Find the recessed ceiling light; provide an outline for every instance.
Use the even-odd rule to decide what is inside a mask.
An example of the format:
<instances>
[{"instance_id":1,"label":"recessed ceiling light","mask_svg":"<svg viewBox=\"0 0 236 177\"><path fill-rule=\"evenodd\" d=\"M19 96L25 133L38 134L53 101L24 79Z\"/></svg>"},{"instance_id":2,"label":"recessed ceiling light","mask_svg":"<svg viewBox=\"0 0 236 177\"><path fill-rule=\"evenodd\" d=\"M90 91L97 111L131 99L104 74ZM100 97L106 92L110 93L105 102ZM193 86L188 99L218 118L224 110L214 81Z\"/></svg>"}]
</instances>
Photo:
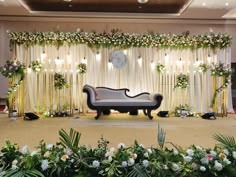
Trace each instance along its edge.
<instances>
[{"instance_id":1,"label":"recessed ceiling light","mask_svg":"<svg viewBox=\"0 0 236 177\"><path fill-rule=\"evenodd\" d=\"M73 0L62 0L66 2L71 2Z\"/></svg>"},{"instance_id":2,"label":"recessed ceiling light","mask_svg":"<svg viewBox=\"0 0 236 177\"><path fill-rule=\"evenodd\" d=\"M136 0L140 3L144 3L148 2L148 0Z\"/></svg>"},{"instance_id":3,"label":"recessed ceiling light","mask_svg":"<svg viewBox=\"0 0 236 177\"><path fill-rule=\"evenodd\" d=\"M204 2L203 1L202 6L206 6L206 3Z\"/></svg>"},{"instance_id":4,"label":"recessed ceiling light","mask_svg":"<svg viewBox=\"0 0 236 177\"><path fill-rule=\"evenodd\" d=\"M0 0L0 2L4 2L6 0Z\"/></svg>"},{"instance_id":5,"label":"recessed ceiling light","mask_svg":"<svg viewBox=\"0 0 236 177\"><path fill-rule=\"evenodd\" d=\"M227 2L226 1L225 6L229 6L229 3Z\"/></svg>"}]
</instances>

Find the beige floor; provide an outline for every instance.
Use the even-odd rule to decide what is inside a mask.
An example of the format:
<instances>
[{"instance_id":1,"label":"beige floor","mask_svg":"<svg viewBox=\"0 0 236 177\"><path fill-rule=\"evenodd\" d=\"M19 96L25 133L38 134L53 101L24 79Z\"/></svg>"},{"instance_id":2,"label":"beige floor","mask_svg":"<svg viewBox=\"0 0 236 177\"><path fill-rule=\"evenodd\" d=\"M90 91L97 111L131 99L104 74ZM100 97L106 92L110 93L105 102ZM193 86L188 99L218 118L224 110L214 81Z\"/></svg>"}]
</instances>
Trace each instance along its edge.
<instances>
[{"instance_id":1,"label":"beige floor","mask_svg":"<svg viewBox=\"0 0 236 177\"><path fill-rule=\"evenodd\" d=\"M213 134L218 133L226 135L233 135L236 139L236 114L232 114L225 118L218 117L217 120L206 120L199 118L158 118L156 115L153 120L149 120L145 116L141 114L138 116L131 116L127 114L113 114L109 116L103 116L98 120L94 120L95 114L80 115L78 119L74 117L66 118L40 118L39 120L31 121L24 121L23 118L19 118L15 121L13 121L4 114L0 114L0 146L2 147L7 139L20 145L21 146L28 144L32 149L37 146L40 140L44 139L48 143L54 143L58 141L58 131L61 129L69 130L69 128L73 128L82 133L82 135L80 143L87 145L96 146L101 136L110 141L110 147L116 147L118 143L122 142L130 146L136 139L140 144L144 144L146 147L157 146L157 127L159 123L166 132L166 140L175 144L187 147L192 144L201 145L204 147L213 147L216 142L212 137Z\"/></svg>"}]
</instances>

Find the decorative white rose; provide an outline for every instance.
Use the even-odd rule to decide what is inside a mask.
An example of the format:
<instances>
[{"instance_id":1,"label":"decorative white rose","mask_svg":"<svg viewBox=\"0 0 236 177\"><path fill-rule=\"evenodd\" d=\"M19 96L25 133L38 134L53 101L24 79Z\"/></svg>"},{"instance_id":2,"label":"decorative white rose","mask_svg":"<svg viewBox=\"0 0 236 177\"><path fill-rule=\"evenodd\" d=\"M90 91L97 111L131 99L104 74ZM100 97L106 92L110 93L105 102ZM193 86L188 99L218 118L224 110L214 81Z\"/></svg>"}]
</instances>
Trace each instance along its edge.
<instances>
[{"instance_id":1,"label":"decorative white rose","mask_svg":"<svg viewBox=\"0 0 236 177\"><path fill-rule=\"evenodd\" d=\"M115 148L113 146L111 149L110 147L110 152L115 152Z\"/></svg>"},{"instance_id":2,"label":"decorative white rose","mask_svg":"<svg viewBox=\"0 0 236 177\"><path fill-rule=\"evenodd\" d=\"M22 154L24 154L24 155L28 153L29 151L29 149L27 145L23 146L21 150Z\"/></svg>"},{"instance_id":3,"label":"decorative white rose","mask_svg":"<svg viewBox=\"0 0 236 177\"><path fill-rule=\"evenodd\" d=\"M94 168L98 168L100 166L100 162L96 160L95 159L92 163L92 165Z\"/></svg>"},{"instance_id":4,"label":"decorative white rose","mask_svg":"<svg viewBox=\"0 0 236 177\"><path fill-rule=\"evenodd\" d=\"M221 171L223 169L223 165L216 160L215 161L214 167L217 171Z\"/></svg>"},{"instance_id":5,"label":"decorative white rose","mask_svg":"<svg viewBox=\"0 0 236 177\"><path fill-rule=\"evenodd\" d=\"M122 167L127 167L128 165L127 161L122 161Z\"/></svg>"},{"instance_id":6,"label":"decorative white rose","mask_svg":"<svg viewBox=\"0 0 236 177\"><path fill-rule=\"evenodd\" d=\"M48 150L52 150L53 146L53 144L48 144L47 147Z\"/></svg>"},{"instance_id":7,"label":"decorative white rose","mask_svg":"<svg viewBox=\"0 0 236 177\"><path fill-rule=\"evenodd\" d=\"M16 165L18 162L16 159L12 161L12 165Z\"/></svg>"},{"instance_id":8,"label":"decorative white rose","mask_svg":"<svg viewBox=\"0 0 236 177\"><path fill-rule=\"evenodd\" d=\"M236 161L236 151L233 151L232 154L233 157Z\"/></svg>"},{"instance_id":9,"label":"decorative white rose","mask_svg":"<svg viewBox=\"0 0 236 177\"><path fill-rule=\"evenodd\" d=\"M172 165L172 170L176 172L180 170L180 168L178 164L174 163Z\"/></svg>"},{"instance_id":10,"label":"decorative white rose","mask_svg":"<svg viewBox=\"0 0 236 177\"><path fill-rule=\"evenodd\" d=\"M126 147L124 143L119 143L117 147L119 148L117 149L122 149Z\"/></svg>"},{"instance_id":11,"label":"decorative white rose","mask_svg":"<svg viewBox=\"0 0 236 177\"><path fill-rule=\"evenodd\" d=\"M217 153L215 151L211 150L210 153L213 157L216 157Z\"/></svg>"},{"instance_id":12,"label":"decorative white rose","mask_svg":"<svg viewBox=\"0 0 236 177\"><path fill-rule=\"evenodd\" d=\"M137 159L137 154L135 152L132 156L133 159Z\"/></svg>"},{"instance_id":13,"label":"decorative white rose","mask_svg":"<svg viewBox=\"0 0 236 177\"><path fill-rule=\"evenodd\" d=\"M186 152L188 155L189 156L191 156L191 158L194 154L194 150L190 149L187 149Z\"/></svg>"},{"instance_id":14,"label":"decorative white rose","mask_svg":"<svg viewBox=\"0 0 236 177\"><path fill-rule=\"evenodd\" d=\"M148 158L149 156L148 152L145 152L144 155L144 157Z\"/></svg>"},{"instance_id":15,"label":"decorative white rose","mask_svg":"<svg viewBox=\"0 0 236 177\"><path fill-rule=\"evenodd\" d=\"M190 156L184 156L184 161L189 162L193 161L192 160L192 157Z\"/></svg>"},{"instance_id":16,"label":"decorative white rose","mask_svg":"<svg viewBox=\"0 0 236 177\"><path fill-rule=\"evenodd\" d=\"M110 162L113 160L112 156L109 156L108 159L109 163Z\"/></svg>"},{"instance_id":17,"label":"decorative white rose","mask_svg":"<svg viewBox=\"0 0 236 177\"><path fill-rule=\"evenodd\" d=\"M50 154L50 152L48 151L46 151L43 156L46 158L48 158Z\"/></svg>"},{"instance_id":18,"label":"decorative white rose","mask_svg":"<svg viewBox=\"0 0 236 177\"><path fill-rule=\"evenodd\" d=\"M228 156L229 155L229 151L226 149L223 150L224 154Z\"/></svg>"},{"instance_id":19,"label":"decorative white rose","mask_svg":"<svg viewBox=\"0 0 236 177\"><path fill-rule=\"evenodd\" d=\"M203 165L208 165L209 164L209 160L208 159L204 157L205 158L203 158L200 160Z\"/></svg>"},{"instance_id":20,"label":"decorative white rose","mask_svg":"<svg viewBox=\"0 0 236 177\"><path fill-rule=\"evenodd\" d=\"M200 146L196 146L196 149L201 150L202 150L204 149Z\"/></svg>"},{"instance_id":21,"label":"decorative white rose","mask_svg":"<svg viewBox=\"0 0 236 177\"><path fill-rule=\"evenodd\" d=\"M149 161L147 160L143 160L142 164L143 164L144 167L148 167L149 165Z\"/></svg>"},{"instance_id":22,"label":"decorative white rose","mask_svg":"<svg viewBox=\"0 0 236 177\"><path fill-rule=\"evenodd\" d=\"M228 159L226 158L225 157L223 161L226 165L230 165L231 163L232 162Z\"/></svg>"},{"instance_id":23,"label":"decorative white rose","mask_svg":"<svg viewBox=\"0 0 236 177\"><path fill-rule=\"evenodd\" d=\"M133 158L129 158L128 162L128 166L131 166L135 164L135 160Z\"/></svg>"},{"instance_id":24,"label":"decorative white rose","mask_svg":"<svg viewBox=\"0 0 236 177\"><path fill-rule=\"evenodd\" d=\"M39 152L35 151L32 151L30 155L31 156L33 156L37 154Z\"/></svg>"},{"instance_id":25,"label":"decorative white rose","mask_svg":"<svg viewBox=\"0 0 236 177\"><path fill-rule=\"evenodd\" d=\"M146 147L142 144L138 145L143 148L144 148Z\"/></svg>"},{"instance_id":26,"label":"decorative white rose","mask_svg":"<svg viewBox=\"0 0 236 177\"><path fill-rule=\"evenodd\" d=\"M153 149L149 148L147 150L149 154L152 154L152 150Z\"/></svg>"},{"instance_id":27,"label":"decorative white rose","mask_svg":"<svg viewBox=\"0 0 236 177\"><path fill-rule=\"evenodd\" d=\"M178 155L179 154L178 150L174 149L173 152L174 155Z\"/></svg>"},{"instance_id":28,"label":"decorative white rose","mask_svg":"<svg viewBox=\"0 0 236 177\"><path fill-rule=\"evenodd\" d=\"M42 160L41 165L42 170L44 171L48 169L49 165L48 160Z\"/></svg>"},{"instance_id":29,"label":"decorative white rose","mask_svg":"<svg viewBox=\"0 0 236 177\"><path fill-rule=\"evenodd\" d=\"M207 169L203 166L200 166L200 171L205 172L206 170Z\"/></svg>"}]
</instances>

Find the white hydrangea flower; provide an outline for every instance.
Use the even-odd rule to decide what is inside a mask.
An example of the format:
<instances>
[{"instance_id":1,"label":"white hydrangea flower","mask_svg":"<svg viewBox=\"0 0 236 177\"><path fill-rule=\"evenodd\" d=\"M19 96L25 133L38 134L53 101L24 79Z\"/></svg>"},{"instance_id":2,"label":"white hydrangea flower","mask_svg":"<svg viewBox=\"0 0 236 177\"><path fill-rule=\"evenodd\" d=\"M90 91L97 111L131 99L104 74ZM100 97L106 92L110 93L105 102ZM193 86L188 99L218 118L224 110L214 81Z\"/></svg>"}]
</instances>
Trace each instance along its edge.
<instances>
[{"instance_id":1,"label":"white hydrangea flower","mask_svg":"<svg viewBox=\"0 0 236 177\"><path fill-rule=\"evenodd\" d=\"M192 160L192 157L190 156L184 156L184 161L189 162L193 161Z\"/></svg>"},{"instance_id":2,"label":"white hydrangea flower","mask_svg":"<svg viewBox=\"0 0 236 177\"><path fill-rule=\"evenodd\" d=\"M163 165L163 169L168 170L169 169L167 165L165 165L167 164Z\"/></svg>"},{"instance_id":3,"label":"white hydrangea flower","mask_svg":"<svg viewBox=\"0 0 236 177\"><path fill-rule=\"evenodd\" d=\"M174 155L178 155L179 154L178 150L174 149L173 152Z\"/></svg>"},{"instance_id":4,"label":"white hydrangea flower","mask_svg":"<svg viewBox=\"0 0 236 177\"><path fill-rule=\"evenodd\" d=\"M117 147L119 148L117 149L122 149L126 147L124 143L119 143Z\"/></svg>"},{"instance_id":5,"label":"white hydrangea flower","mask_svg":"<svg viewBox=\"0 0 236 177\"><path fill-rule=\"evenodd\" d=\"M173 172L174 170L175 172L180 170L180 168L178 164L174 163L172 165Z\"/></svg>"},{"instance_id":6,"label":"white hydrangea flower","mask_svg":"<svg viewBox=\"0 0 236 177\"><path fill-rule=\"evenodd\" d=\"M144 167L148 167L149 165L149 161L147 160L143 160L142 164L143 164Z\"/></svg>"},{"instance_id":7,"label":"white hydrangea flower","mask_svg":"<svg viewBox=\"0 0 236 177\"><path fill-rule=\"evenodd\" d=\"M191 156L191 158L194 154L194 150L190 149L187 149L186 152L188 155L189 156Z\"/></svg>"},{"instance_id":8,"label":"white hydrangea flower","mask_svg":"<svg viewBox=\"0 0 236 177\"><path fill-rule=\"evenodd\" d=\"M52 150L53 146L53 144L48 144L47 147L48 150Z\"/></svg>"},{"instance_id":9,"label":"white hydrangea flower","mask_svg":"<svg viewBox=\"0 0 236 177\"><path fill-rule=\"evenodd\" d=\"M23 146L21 150L22 154L24 154L24 155L28 153L29 151L29 149L27 145Z\"/></svg>"},{"instance_id":10,"label":"white hydrangea flower","mask_svg":"<svg viewBox=\"0 0 236 177\"><path fill-rule=\"evenodd\" d=\"M113 146L111 149L110 147L110 152L115 152L115 148Z\"/></svg>"},{"instance_id":11,"label":"white hydrangea flower","mask_svg":"<svg viewBox=\"0 0 236 177\"><path fill-rule=\"evenodd\" d=\"M122 161L122 167L127 167L128 165L127 161Z\"/></svg>"},{"instance_id":12,"label":"white hydrangea flower","mask_svg":"<svg viewBox=\"0 0 236 177\"><path fill-rule=\"evenodd\" d=\"M228 156L229 155L229 151L226 149L223 150L224 154Z\"/></svg>"},{"instance_id":13,"label":"white hydrangea flower","mask_svg":"<svg viewBox=\"0 0 236 177\"><path fill-rule=\"evenodd\" d=\"M200 171L205 172L206 170L207 169L203 166L200 166Z\"/></svg>"},{"instance_id":14,"label":"white hydrangea flower","mask_svg":"<svg viewBox=\"0 0 236 177\"><path fill-rule=\"evenodd\" d=\"M223 169L223 165L216 160L215 161L214 167L217 171L221 171Z\"/></svg>"},{"instance_id":15,"label":"white hydrangea flower","mask_svg":"<svg viewBox=\"0 0 236 177\"><path fill-rule=\"evenodd\" d=\"M148 158L149 156L148 152L145 152L144 155L144 157Z\"/></svg>"},{"instance_id":16,"label":"white hydrangea flower","mask_svg":"<svg viewBox=\"0 0 236 177\"><path fill-rule=\"evenodd\" d=\"M213 150L211 150L210 153L213 157L216 157L217 153Z\"/></svg>"},{"instance_id":17,"label":"white hydrangea flower","mask_svg":"<svg viewBox=\"0 0 236 177\"><path fill-rule=\"evenodd\" d=\"M146 147L142 144L138 145L143 148L144 148Z\"/></svg>"},{"instance_id":18,"label":"white hydrangea flower","mask_svg":"<svg viewBox=\"0 0 236 177\"><path fill-rule=\"evenodd\" d=\"M223 161L226 165L230 165L231 163L232 162L228 159L226 158L225 157Z\"/></svg>"},{"instance_id":19,"label":"white hydrangea flower","mask_svg":"<svg viewBox=\"0 0 236 177\"><path fill-rule=\"evenodd\" d=\"M135 159L137 159L137 154L135 152L133 155L132 153L132 158Z\"/></svg>"},{"instance_id":20,"label":"white hydrangea flower","mask_svg":"<svg viewBox=\"0 0 236 177\"><path fill-rule=\"evenodd\" d=\"M207 158L203 158L200 160L202 164L207 165L209 164L209 160Z\"/></svg>"},{"instance_id":21,"label":"white hydrangea flower","mask_svg":"<svg viewBox=\"0 0 236 177\"><path fill-rule=\"evenodd\" d=\"M204 149L200 146L196 146L196 150L197 149L202 151Z\"/></svg>"},{"instance_id":22,"label":"white hydrangea flower","mask_svg":"<svg viewBox=\"0 0 236 177\"><path fill-rule=\"evenodd\" d=\"M44 171L48 169L49 164L48 160L42 160L41 165L42 170Z\"/></svg>"},{"instance_id":23,"label":"white hydrangea flower","mask_svg":"<svg viewBox=\"0 0 236 177\"><path fill-rule=\"evenodd\" d=\"M130 158L128 161L128 166L130 166L134 165L135 161L133 158Z\"/></svg>"},{"instance_id":24,"label":"white hydrangea flower","mask_svg":"<svg viewBox=\"0 0 236 177\"><path fill-rule=\"evenodd\" d=\"M30 155L31 156L33 156L37 154L39 152L35 151L32 151Z\"/></svg>"},{"instance_id":25,"label":"white hydrangea flower","mask_svg":"<svg viewBox=\"0 0 236 177\"><path fill-rule=\"evenodd\" d=\"M98 168L100 166L100 162L96 160L95 159L92 163L92 165L94 168Z\"/></svg>"},{"instance_id":26,"label":"white hydrangea flower","mask_svg":"<svg viewBox=\"0 0 236 177\"><path fill-rule=\"evenodd\" d=\"M236 161L236 151L233 151L232 154L233 157Z\"/></svg>"}]
</instances>

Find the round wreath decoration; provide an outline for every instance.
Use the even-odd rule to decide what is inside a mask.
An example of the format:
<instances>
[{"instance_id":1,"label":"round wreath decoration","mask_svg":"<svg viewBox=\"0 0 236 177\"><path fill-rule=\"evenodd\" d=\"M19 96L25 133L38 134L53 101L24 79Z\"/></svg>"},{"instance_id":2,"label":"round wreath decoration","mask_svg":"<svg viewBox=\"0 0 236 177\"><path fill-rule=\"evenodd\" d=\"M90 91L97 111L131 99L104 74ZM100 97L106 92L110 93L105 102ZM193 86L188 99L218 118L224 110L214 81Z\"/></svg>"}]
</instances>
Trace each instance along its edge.
<instances>
[{"instance_id":1,"label":"round wreath decoration","mask_svg":"<svg viewBox=\"0 0 236 177\"><path fill-rule=\"evenodd\" d=\"M43 67L43 65L40 61L36 60L37 61L32 61L32 65L31 63L32 67L33 72L38 73L40 73Z\"/></svg>"},{"instance_id":2,"label":"round wreath decoration","mask_svg":"<svg viewBox=\"0 0 236 177\"><path fill-rule=\"evenodd\" d=\"M188 87L189 80L189 76L185 74L181 74L177 75L177 81L175 86L174 87L174 88L178 88L185 89Z\"/></svg>"}]
</instances>

